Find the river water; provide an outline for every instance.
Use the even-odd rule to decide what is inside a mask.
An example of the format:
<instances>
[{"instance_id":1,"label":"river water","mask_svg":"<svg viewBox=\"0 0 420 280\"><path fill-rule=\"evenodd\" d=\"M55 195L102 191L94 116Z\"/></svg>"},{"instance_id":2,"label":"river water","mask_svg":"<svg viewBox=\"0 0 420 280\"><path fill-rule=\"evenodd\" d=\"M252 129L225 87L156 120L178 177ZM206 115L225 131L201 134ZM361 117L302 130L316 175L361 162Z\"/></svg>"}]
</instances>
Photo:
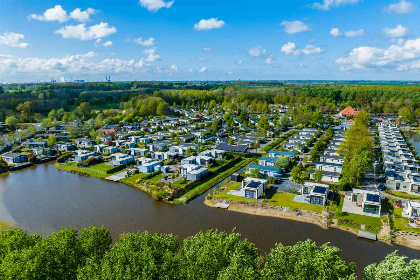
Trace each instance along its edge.
<instances>
[{"instance_id":1,"label":"river water","mask_svg":"<svg viewBox=\"0 0 420 280\"><path fill-rule=\"evenodd\" d=\"M120 233L131 231L144 231L176 234L181 238L203 230L214 229L230 232L234 230L257 245L263 252L267 252L277 243L288 245L310 238L320 244L328 242L342 249L342 257L347 261L357 262L359 276L362 268L368 264L382 260L386 254L396 250L411 258L420 258L420 252L400 246L390 246L383 243L360 240L355 235L336 229L325 230L315 225L277 218L255 216L207 207L203 203L204 196L199 197L187 205L173 205L153 200L143 192L120 183L113 183L95 178L76 175L56 169L53 164L49 163L0 176L0 212L0 220L8 220L31 232L48 234L63 227L71 226L79 229L93 224L109 228L116 240Z\"/></svg>"}]
</instances>

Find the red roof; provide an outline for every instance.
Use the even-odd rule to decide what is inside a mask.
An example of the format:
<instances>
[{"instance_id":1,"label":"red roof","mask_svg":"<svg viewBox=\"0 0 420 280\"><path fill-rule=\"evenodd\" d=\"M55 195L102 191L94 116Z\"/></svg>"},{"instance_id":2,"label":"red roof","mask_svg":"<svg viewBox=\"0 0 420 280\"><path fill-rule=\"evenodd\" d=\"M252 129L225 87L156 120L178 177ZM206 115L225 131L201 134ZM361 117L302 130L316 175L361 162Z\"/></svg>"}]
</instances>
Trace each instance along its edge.
<instances>
[{"instance_id":1,"label":"red roof","mask_svg":"<svg viewBox=\"0 0 420 280\"><path fill-rule=\"evenodd\" d=\"M360 112L355 110L350 106L349 106L347 107L339 113L340 115L345 116L353 116L358 114Z\"/></svg>"}]
</instances>

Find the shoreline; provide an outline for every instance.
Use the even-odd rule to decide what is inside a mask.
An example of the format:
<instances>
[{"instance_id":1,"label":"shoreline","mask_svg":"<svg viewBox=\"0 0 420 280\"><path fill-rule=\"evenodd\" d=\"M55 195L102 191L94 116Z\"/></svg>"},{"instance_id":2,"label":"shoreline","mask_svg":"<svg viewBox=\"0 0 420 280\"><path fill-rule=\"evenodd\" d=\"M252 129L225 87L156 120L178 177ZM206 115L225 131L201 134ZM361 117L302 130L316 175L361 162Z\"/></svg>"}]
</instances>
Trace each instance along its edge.
<instances>
[{"instance_id":1,"label":"shoreline","mask_svg":"<svg viewBox=\"0 0 420 280\"><path fill-rule=\"evenodd\" d=\"M298 212L292 212L286 208L271 206L268 208L258 208L240 203L239 203L229 201L225 202L231 205L228 208L224 210L242 213L252 215L265 216L269 217L286 219L299 222L314 224L326 230L332 228L348 232L357 235L357 230L346 227L340 226L337 222L333 222L327 225L327 220L324 221L313 212L305 210L299 210L299 212L304 214L302 215L295 214ZM377 241L391 246L394 244L406 247L411 249L420 250L420 235L415 236L418 238L408 240L404 238L398 238L390 243L379 237L385 233L381 230L377 235ZM215 204L221 201L206 198L204 201L204 205L215 208ZM409 236L413 237L413 234L399 233L398 236ZM385 234L389 236L389 230ZM307 213L311 212L311 214Z\"/></svg>"}]
</instances>

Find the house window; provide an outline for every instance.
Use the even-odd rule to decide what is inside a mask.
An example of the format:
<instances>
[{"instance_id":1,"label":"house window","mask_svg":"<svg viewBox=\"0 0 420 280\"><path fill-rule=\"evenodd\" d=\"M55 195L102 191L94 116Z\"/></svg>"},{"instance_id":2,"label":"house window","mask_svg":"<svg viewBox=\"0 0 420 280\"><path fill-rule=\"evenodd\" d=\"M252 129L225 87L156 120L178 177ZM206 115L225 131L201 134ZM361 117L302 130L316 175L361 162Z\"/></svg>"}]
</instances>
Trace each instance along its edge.
<instances>
[{"instance_id":1,"label":"house window","mask_svg":"<svg viewBox=\"0 0 420 280\"><path fill-rule=\"evenodd\" d=\"M400 183L397 183L396 186L396 190L399 190L400 188Z\"/></svg>"}]
</instances>

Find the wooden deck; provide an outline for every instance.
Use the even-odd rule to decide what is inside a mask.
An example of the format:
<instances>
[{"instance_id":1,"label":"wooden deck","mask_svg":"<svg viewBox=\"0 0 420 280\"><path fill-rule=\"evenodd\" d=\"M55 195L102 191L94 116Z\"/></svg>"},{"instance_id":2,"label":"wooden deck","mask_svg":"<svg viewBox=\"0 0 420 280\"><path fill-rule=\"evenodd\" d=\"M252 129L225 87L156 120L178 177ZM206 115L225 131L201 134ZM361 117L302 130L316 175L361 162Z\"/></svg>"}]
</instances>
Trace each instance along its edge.
<instances>
[{"instance_id":1,"label":"wooden deck","mask_svg":"<svg viewBox=\"0 0 420 280\"><path fill-rule=\"evenodd\" d=\"M377 235L375 234L363 231L358 231L358 232L357 236L361 238L362 238L375 241L377 240Z\"/></svg>"}]
</instances>

